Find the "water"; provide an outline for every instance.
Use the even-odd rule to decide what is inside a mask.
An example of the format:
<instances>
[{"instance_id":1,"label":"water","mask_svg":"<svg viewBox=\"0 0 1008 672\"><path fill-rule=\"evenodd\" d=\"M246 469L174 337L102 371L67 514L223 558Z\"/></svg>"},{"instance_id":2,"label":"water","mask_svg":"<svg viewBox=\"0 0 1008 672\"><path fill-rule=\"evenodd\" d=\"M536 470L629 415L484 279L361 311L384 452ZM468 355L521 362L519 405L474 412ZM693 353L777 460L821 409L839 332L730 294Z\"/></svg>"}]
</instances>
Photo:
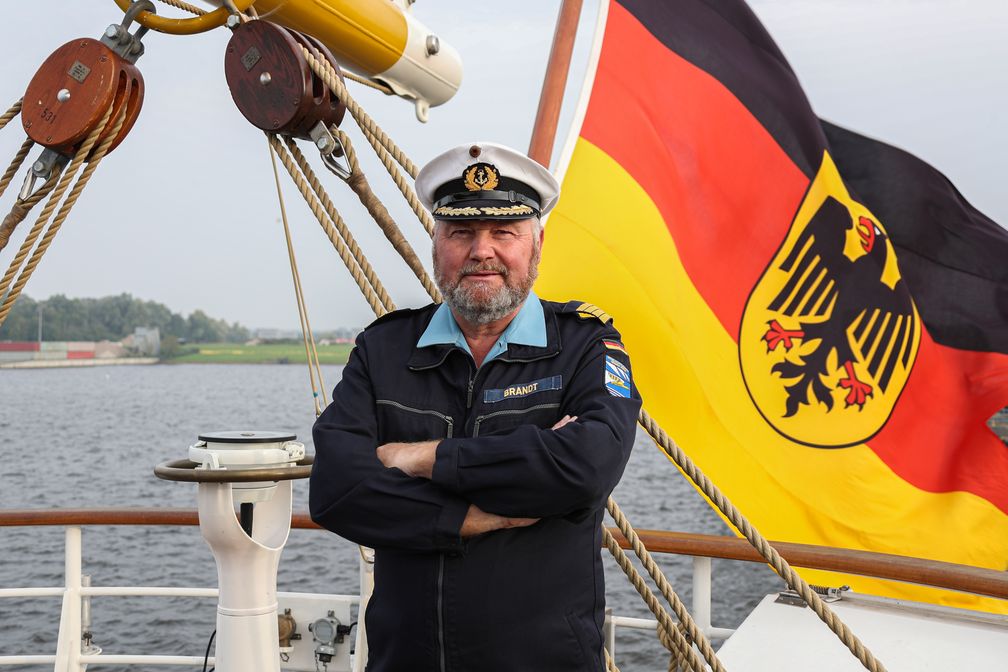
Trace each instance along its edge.
<instances>
[{"instance_id":1,"label":"water","mask_svg":"<svg viewBox=\"0 0 1008 672\"><path fill-rule=\"evenodd\" d=\"M306 369L300 366L179 365L0 371L0 447L3 457L0 508L172 507L195 508L195 486L159 480L151 473L155 463L182 458L199 433L222 429L255 428L295 432L312 453L310 428L314 418ZM216 586L216 566L196 527L106 527L84 529L83 572L92 576L94 585ZM202 655L216 618L214 600L190 598L106 598L93 599L93 629L96 642L107 653L159 653L175 655ZM614 496L636 527L728 535L726 527L640 430L633 455ZM281 591L357 593L357 548L328 532L293 530L281 562L278 583ZM59 586L63 584L63 528L0 528L0 587ZM58 597L27 600L0 598L0 655L54 653L61 605ZM783 585L765 565L714 560L713 623L733 628L763 595ZM623 630L617 638L617 659L624 670L666 670L667 654L651 635ZM608 603L619 615L650 617L649 611L606 552ZM686 604L690 604L690 559L660 556L660 564ZM307 481L294 481L294 511L307 511ZM328 388L337 382L341 367L323 368ZM129 669L104 666L95 669Z\"/></svg>"}]
</instances>

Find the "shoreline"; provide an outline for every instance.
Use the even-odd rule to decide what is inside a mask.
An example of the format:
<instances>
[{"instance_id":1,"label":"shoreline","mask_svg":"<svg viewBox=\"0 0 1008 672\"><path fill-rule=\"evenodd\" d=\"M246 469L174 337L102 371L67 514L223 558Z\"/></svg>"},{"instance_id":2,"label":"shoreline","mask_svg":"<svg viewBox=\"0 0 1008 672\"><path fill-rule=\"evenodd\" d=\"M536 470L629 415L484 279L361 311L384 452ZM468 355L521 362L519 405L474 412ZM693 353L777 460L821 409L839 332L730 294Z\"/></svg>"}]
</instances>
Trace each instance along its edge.
<instances>
[{"instance_id":1,"label":"shoreline","mask_svg":"<svg viewBox=\"0 0 1008 672\"><path fill-rule=\"evenodd\" d=\"M126 365L153 365L162 361L155 357L132 357L130 358L105 358L73 359L31 360L26 360L14 362L7 362L0 364L0 369L34 369L69 368Z\"/></svg>"}]
</instances>

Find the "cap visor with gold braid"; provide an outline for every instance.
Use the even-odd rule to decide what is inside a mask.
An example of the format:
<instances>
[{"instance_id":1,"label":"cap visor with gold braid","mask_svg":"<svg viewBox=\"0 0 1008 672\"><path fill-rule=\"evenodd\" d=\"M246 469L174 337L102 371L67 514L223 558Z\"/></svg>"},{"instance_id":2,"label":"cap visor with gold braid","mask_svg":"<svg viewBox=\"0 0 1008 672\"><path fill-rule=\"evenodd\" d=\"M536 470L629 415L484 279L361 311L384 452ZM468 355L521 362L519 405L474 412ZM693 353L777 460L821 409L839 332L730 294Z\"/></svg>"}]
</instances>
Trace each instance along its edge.
<instances>
[{"instance_id":1,"label":"cap visor with gold braid","mask_svg":"<svg viewBox=\"0 0 1008 672\"><path fill-rule=\"evenodd\" d=\"M457 147L435 158L419 172L416 182L417 192L425 206L440 220L507 219L523 219L542 216L552 207L558 196L559 186L555 179L544 167L515 150L492 143L475 143Z\"/></svg>"}]
</instances>

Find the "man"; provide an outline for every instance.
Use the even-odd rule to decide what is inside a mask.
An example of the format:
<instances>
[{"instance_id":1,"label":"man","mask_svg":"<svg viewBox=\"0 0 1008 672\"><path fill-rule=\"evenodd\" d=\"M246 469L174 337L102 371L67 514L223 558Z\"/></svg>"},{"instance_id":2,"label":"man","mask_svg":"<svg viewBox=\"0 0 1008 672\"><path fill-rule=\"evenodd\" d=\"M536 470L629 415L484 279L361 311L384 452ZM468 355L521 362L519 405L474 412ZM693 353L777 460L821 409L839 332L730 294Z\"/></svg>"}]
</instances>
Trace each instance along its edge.
<instances>
[{"instance_id":1,"label":"man","mask_svg":"<svg viewBox=\"0 0 1008 672\"><path fill-rule=\"evenodd\" d=\"M310 507L313 520L350 540L375 549L375 587L365 618L371 672L602 671L602 628L604 604L600 527L607 498L622 474L632 446L640 400L631 379L629 359L608 316L588 304L543 302L532 293L544 234L540 221L556 201L560 186L546 169L516 151L489 142L457 147L434 159L417 175L417 192L436 220L433 253L435 277L445 304L398 311L380 318L360 335L330 405L314 425L316 458L311 478Z\"/></svg>"}]
</instances>

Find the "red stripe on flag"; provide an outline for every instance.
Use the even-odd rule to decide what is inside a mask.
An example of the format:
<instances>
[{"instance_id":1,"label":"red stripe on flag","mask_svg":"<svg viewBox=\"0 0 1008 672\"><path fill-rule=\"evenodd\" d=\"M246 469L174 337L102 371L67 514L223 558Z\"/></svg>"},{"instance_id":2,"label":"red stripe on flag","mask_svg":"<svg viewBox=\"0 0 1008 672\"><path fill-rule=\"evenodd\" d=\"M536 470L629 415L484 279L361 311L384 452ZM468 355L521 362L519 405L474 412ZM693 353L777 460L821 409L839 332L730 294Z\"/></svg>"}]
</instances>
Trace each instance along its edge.
<instances>
[{"instance_id":1,"label":"red stripe on flag","mask_svg":"<svg viewBox=\"0 0 1008 672\"><path fill-rule=\"evenodd\" d=\"M612 3L596 79L581 135L612 157L646 190L660 211L678 248L686 272L729 334L736 338L748 295L783 240L808 185L808 180L753 116L721 83L669 50L624 8Z\"/></svg>"},{"instance_id":2,"label":"red stripe on flag","mask_svg":"<svg viewBox=\"0 0 1008 672\"><path fill-rule=\"evenodd\" d=\"M999 409L1008 374L1008 355L959 350L936 344L926 332L922 336L916 363L902 395L885 427L869 443L870 448L899 476L916 487L931 492L966 491L983 498L1008 515L1008 448L986 425L986 420Z\"/></svg>"}]
</instances>

